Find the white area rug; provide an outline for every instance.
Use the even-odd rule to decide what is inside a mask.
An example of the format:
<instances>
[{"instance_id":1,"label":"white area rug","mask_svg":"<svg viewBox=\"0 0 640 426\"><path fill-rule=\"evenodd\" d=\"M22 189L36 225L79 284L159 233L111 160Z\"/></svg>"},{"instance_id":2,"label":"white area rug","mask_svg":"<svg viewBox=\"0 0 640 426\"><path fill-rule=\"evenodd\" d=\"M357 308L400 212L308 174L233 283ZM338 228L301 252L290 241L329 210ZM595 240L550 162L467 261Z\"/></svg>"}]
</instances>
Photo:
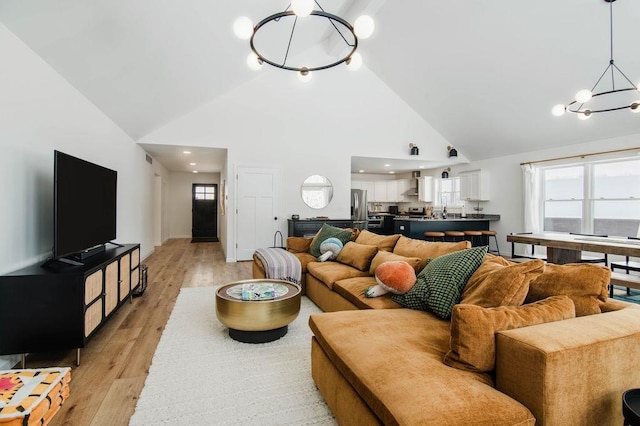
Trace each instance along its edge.
<instances>
[{"instance_id":1,"label":"white area rug","mask_svg":"<svg viewBox=\"0 0 640 426\"><path fill-rule=\"evenodd\" d=\"M310 369L310 342L312 334L308 326L308 315L321 312L310 300L303 296L300 315L289 327L287 335L276 341L263 344L250 344L238 342L229 337L227 329L217 319L215 313L215 287L185 288L181 290L153 358L152 364L130 425L333 425L337 423L312 381Z\"/></svg>"}]
</instances>

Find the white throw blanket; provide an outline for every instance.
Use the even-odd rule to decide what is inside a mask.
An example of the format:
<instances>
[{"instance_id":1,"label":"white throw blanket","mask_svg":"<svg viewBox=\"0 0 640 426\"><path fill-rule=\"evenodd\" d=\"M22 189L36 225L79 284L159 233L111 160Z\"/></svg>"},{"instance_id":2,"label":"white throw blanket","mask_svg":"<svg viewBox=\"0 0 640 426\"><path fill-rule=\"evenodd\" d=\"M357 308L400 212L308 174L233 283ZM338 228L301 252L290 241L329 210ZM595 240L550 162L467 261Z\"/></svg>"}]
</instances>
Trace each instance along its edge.
<instances>
[{"instance_id":1,"label":"white throw blanket","mask_svg":"<svg viewBox=\"0 0 640 426\"><path fill-rule=\"evenodd\" d=\"M264 248L262 249L257 249L255 253L258 259L263 263L265 270L266 278L273 279L278 279L288 281L297 284L301 284L302 270L300 261L295 255L283 249L277 248Z\"/></svg>"}]
</instances>

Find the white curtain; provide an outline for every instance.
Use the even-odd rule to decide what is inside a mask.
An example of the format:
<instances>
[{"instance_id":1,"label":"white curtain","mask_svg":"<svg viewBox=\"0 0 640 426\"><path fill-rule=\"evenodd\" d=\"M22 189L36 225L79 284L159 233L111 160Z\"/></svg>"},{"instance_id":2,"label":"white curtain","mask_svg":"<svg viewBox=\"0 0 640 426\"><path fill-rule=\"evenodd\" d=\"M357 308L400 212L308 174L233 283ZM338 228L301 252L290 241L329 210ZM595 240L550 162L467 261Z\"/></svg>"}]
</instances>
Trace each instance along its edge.
<instances>
[{"instance_id":1,"label":"white curtain","mask_svg":"<svg viewBox=\"0 0 640 426\"><path fill-rule=\"evenodd\" d=\"M543 231L543 223L541 213L543 200L541 174L540 169L530 164L522 164L523 180L524 214L524 228L523 232L532 233L538 233Z\"/></svg>"}]
</instances>

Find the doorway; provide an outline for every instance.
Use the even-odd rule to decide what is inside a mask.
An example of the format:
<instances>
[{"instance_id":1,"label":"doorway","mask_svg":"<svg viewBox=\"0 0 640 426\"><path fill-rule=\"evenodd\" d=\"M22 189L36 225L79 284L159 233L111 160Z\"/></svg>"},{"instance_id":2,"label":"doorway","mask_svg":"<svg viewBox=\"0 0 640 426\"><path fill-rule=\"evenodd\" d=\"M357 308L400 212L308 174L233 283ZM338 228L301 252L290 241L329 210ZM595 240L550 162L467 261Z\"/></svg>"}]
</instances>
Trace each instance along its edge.
<instances>
[{"instance_id":1,"label":"doorway","mask_svg":"<svg viewBox=\"0 0 640 426\"><path fill-rule=\"evenodd\" d=\"M279 225L277 213L278 209L280 173L278 169L261 167L238 167L237 172L236 203L236 261L251 260L253 254L257 248L262 248L273 246L274 233L279 229Z\"/></svg>"},{"instance_id":2,"label":"doorway","mask_svg":"<svg viewBox=\"0 0 640 426\"><path fill-rule=\"evenodd\" d=\"M218 242L217 229L217 184L192 184L192 242Z\"/></svg>"}]
</instances>

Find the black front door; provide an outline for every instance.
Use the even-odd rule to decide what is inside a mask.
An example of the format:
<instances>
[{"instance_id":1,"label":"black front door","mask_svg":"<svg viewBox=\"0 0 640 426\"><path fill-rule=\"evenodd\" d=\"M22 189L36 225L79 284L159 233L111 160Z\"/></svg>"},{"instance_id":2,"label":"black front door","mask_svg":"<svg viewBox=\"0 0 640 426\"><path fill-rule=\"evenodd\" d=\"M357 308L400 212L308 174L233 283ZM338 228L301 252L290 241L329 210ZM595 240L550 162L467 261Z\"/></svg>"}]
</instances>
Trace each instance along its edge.
<instances>
[{"instance_id":1,"label":"black front door","mask_svg":"<svg viewBox=\"0 0 640 426\"><path fill-rule=\"evenodd\" d=\"M217 184L193 184L192 191L192 241L196 242L209 241L218 241L217 236Z\"/></svg>"}]
</instances>

